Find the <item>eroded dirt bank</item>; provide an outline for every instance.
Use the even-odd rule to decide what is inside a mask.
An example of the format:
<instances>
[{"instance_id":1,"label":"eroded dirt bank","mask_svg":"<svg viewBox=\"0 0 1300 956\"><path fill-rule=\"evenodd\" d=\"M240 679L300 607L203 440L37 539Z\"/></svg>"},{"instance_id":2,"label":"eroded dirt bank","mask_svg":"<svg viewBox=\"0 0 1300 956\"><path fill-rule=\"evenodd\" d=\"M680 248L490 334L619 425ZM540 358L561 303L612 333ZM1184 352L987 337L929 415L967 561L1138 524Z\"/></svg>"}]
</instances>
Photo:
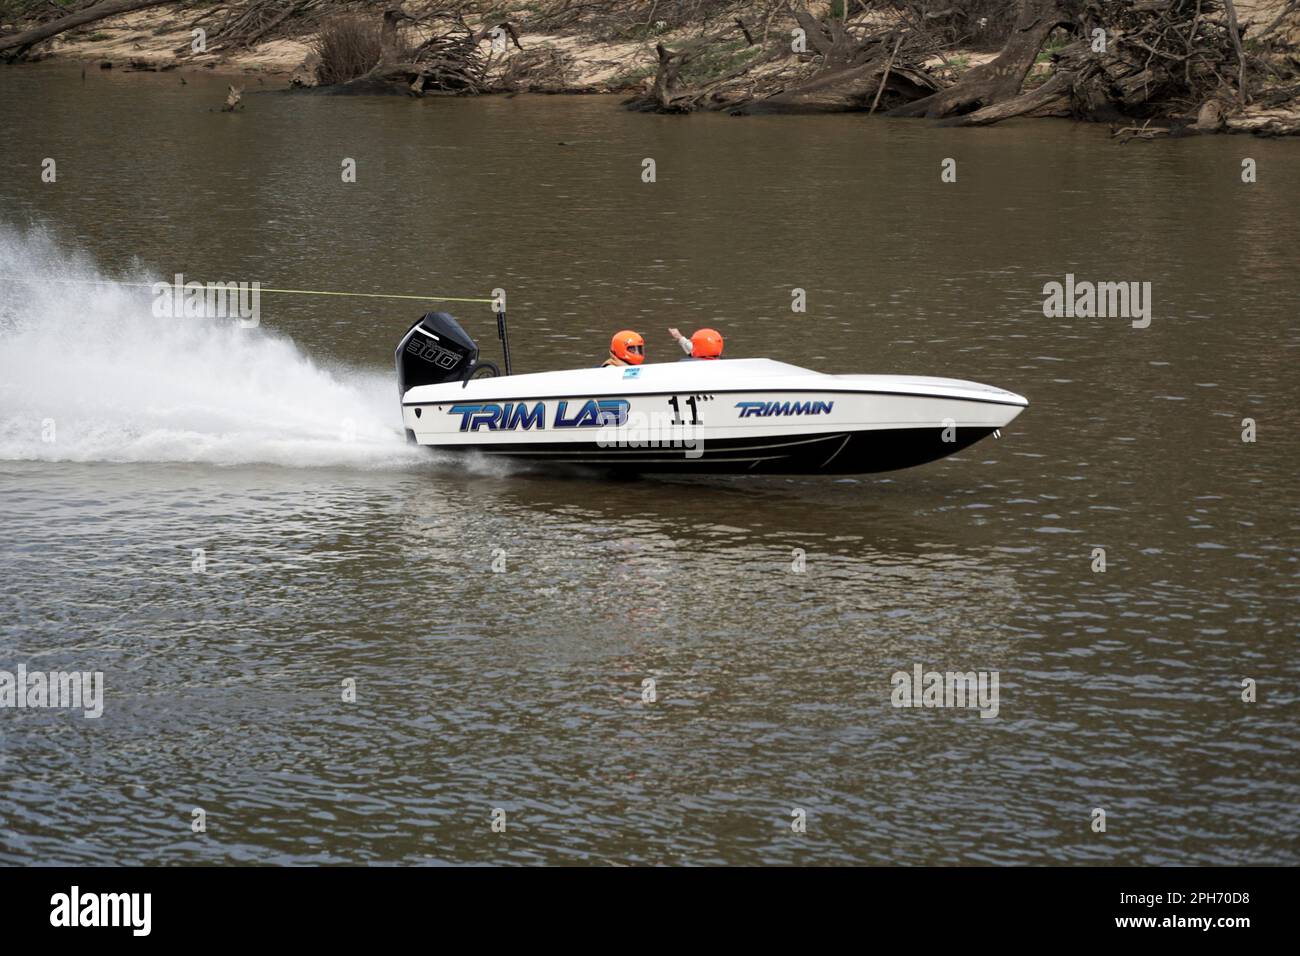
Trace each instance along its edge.
<instances>
[{"instance_id":1,"label":"eroded dirt bank","mask_svg":"<svg viewBox=\"0 0 1300 956\"><path fill-rule=\"evenodd\" d=\"M1293 0L933 0L841 0L792 6L778 0L662 0L655 2L604 0L451 5L433 0L340 3L327 0L245 0L234 4L121 0L38 4L33 0L9 0L0 25L0 56L11 60L55 57L131 70L205 70L258 76L264 84L420 95L531 92L624 92L631 108L660 112L719 111L749 113L866 111L925 117L957 125L986 125L1014 116L1057 116L1109 122L1125 138L1199 132L1300 133L1300 4ZM71 17L87 20L58 30Z\"/></svg>"}]
</instances>

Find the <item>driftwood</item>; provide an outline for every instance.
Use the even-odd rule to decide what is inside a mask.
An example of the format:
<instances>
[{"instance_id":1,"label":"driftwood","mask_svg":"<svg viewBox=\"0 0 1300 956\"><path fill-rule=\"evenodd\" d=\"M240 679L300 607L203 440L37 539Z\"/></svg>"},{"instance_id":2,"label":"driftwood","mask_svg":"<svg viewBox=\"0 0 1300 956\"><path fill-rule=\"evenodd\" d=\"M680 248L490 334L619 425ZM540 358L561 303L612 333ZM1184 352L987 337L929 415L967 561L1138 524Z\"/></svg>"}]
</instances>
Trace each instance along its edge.
<instances>
[{"instance_id":1,"label":"driftwood","mask_svg":"<svg viewBox=\"0 0 1300 956\"><path fill-rule=\"evenodd\" d=\"M893 103L915 101L939 90L939 84L924 68L923 38L915 34L893 30L883 33L863 33L850 29L841 20L818 21L805 11L797 11L794 17L820 58L817 69L810 78L766 96L755 98L732 111L738 113L875 111L887 91Z\"/></svg>"},{"instance_id":2,"label":"driftwood","mask_svg":"<svg viewBox=\"0 0 1300 956\"><path fill-rule=\"evenodd\" d=\"M1018 96L1026 78L1048 36L1057 26L1070 23L1074 17L1073 0L1023 0L1015 26L999 54L994 60L971 69L952 86L933 95L893 110L892 115L937 118L969 113L1001 103Z\"/></svg>"},{"instance_id":3,"label":"driftwood","mask_svg":"<svg viewBox=\"0 0 1300 956\"><path fill-rule=\"evenodd\" d=\"M892 115L937 118L950 125L982 126L1017 116L1070 116L1096 120L1165 118L1179 130L1206 132L1228 127L1232 101L1238 109L1246 103L1246 60L1229 0L1204 0L1145 0L1135 3L1106 0L1023 0L1019 20L997 59L968 72L952 86L938 94L894 110ZM1058 26L1067 26L1080 36L1052 55L1052 76L1039 86L1025 88L1025 79L1049 33ZM1128 138L1164 135L1145 126L1123 130ZM1105 30L1105 49L1095 46L1093 29ZM1260 127L1276 127L1261 120Z\"/></svg>"},{"instance_id":4,"label":"driftwood","mask_svg":"<svg viewBox=\"0 0 1300 956\"><path fill-rule=\"evenodd\" d=\"M908 102L928 95L939 88L937 82L925 72L910 66L891 64L887 54L860 65L845 67L816 77L810 81L766 97L752 100L737 106L732 111L738 114L836 112L865 110L872 112L886 90L895 98Z\"/></svg>"},{"instance_id":5,"label":"driftwood","mask_svg":"<svg viewBox=\"0 0 1300 956\"><path fill-rule=\"evenodd\" d=\"M694 54L695 50L670 51L660 42L655 48L659 63L651 95L660 112L684 111L688 108L680 101L689 97L681 91L680 71L690 60Z\"/></svg>"},{"instance_id":6,"label":"driftwood","mask_svg":"<svg viewBox=\"0 0 1300 956\"><path fill-rule=\"evenodd\" d=\"M1212 132L1300 133L1300 59L1296 56L1300 0L1287 0L1270 24L1237 21L1236 0L1016 0L1015 22L996 58L951 79L959 44L970 40L976 13L960 3L848 0L849 16L820 19L781 0L765 0L742 19L736 6L692 7L702 26L686 40L684 4L619 0L555 0L544 14L524 21L533 28L607 17L620 29L663 31L655 18L662 14L672 37L655 45L654 76L628 106L662 113L720 109L735 113L864 111L930 118L951 125L987 125L1018 116L1066 116L1111 122L1125 139ZM522 45L514 23L465 19L473 5L431 2L408 15L397 0L387 0L377 44L339 77L363 75L339 86L339 91L470 94L525 89L568 91L571 60L555 48ZM206 27L210 48L237 49L310 28L334 0L236 0L202 8L193 24ZM46 39L105 18L159 5L169 0L102 0L70 14L0 37L0 60L20 59ZM808 53L791 51L788 26L797 24L808 40ZM503 33L513 48L503 62L499 41ZM1105 48L1095 48L1094 30L1104 30Z\"/></svg>"},{"instance_id":7,"label":"driftwood","mask_svg":"<svg viewBox=\"0 0 1300 956\"><path fill-rule=\"evenodd\" d=\"M191 22L190 27L203 27L207 34L208 50L248 50L257 44L281 37L290 36L299 31L304 23L312 22L321 10L328 6L328 0L244 0L244 3L222 4L206 9ZM178 56L188 55L190 47L186 42L173 51Z\"/></svg>"},{"instance_id":8,"label":"driftwood","mask_svg":"<svg viewBox=\"0 0 1300 956\"><path fill-rule=\"evenodd\" d=\"M897 10L899 23L887 29L872 21L819 20L804 10L788 12L807 38L809 54L800 62L779 48L727 75L691 84L682 81L713 43L729 39L721 33L671 50L660 43L654 82L646 92L627 101L630 108L663 112L724 109L734 113L874 111L881 107L894 116L926 117L950 125L985 126L1018 116L1058 116L1124 123L1120 135L1132 139L1220 131L1283 135L1300 129L1299 93L1283 86L1300 65L1293 41L1271 35L1300 4L1293 0L1262 33L1251 33L1256 43L1246 51L1232 0L1019 0L1015 21L998 55L944 85L943 73L928 66L953 48L929 33L928 22L956 22L960 9L922 11L907 3ZM782 55L790 63L773 79L757 78L749 71ZM1052 37L1051 57L1041 55Z\"/></svg>"},{"instance_id":9,"label":"driftwood","mask_svg":"<svg viewBox=\"0 0 1300 956\"><path fill-rule=\"evenodd\" d=\"M871 107L868 113L873 114L879 105L881 97L888 83L891 69L898 52L902 45L904 37L900 36L897 41L891 54L885 65L882 77L877 87L877 91L872 103Z\"/></svg>"},{"instance_id":10,"label":"driftwood","mask_svg":"<svg viewBox=\"0 0 1300 956\"><path fill-rule=\"evenodd\" d=\"M493 54L485 41L503 36L522 51L517 28L507 21L475 29L466 22L461 9L436 8L419 15L408 14L399 4L386 8L377 31L377 44L373 64L343 82L322 78L318 68L319 92L339 94L401 94L420 95L426 93L475 94L502 90L488 74ZM421 27L425 37L413 46L402 30L407 24Z\"/></svg>"},{"instance_id":11,"label":"driftwood","mask_svg":"<svg viewBox=\"0 0 1300 956\"><path fill-rule=\"evenodd\" d=\"M569 79L573 63L571 56L553 47L541 45L510 57L507 61L497 84L498 88L512 93L528 91L550 93L582 92L586 90L574 86ZM593 88L590 92L604 92Z\"/></svg>"},{"instance_id":12,"label":"driftwood","mask_svg":"<svg viewBox=\"0 0 1300 956\"><path fill-rule=\"evenodd\" d=\"M1074 82L1073 76L1067 73L1057 73L1041 86L1008 100L988 106L957 118L945 121L950 125L980 126L993 124L1009 118L1025 115L1047 116L1051 115L1062 116L1069 115L1069 98Z\"/></svg>"},{"instance_id":13,"label":"driftwood","mask_svg":"<svg viewBox=\"0 0 1300 956\"><path fill-rule=\"evenodd\" d=\"M0 37L0 59L11 61L22 58L35 45L71 29L121 14L159 5L175 0L105 0L100 3L24 31Z\"/></svg>"},{"instance_id":14,"label":"driftwood","mask_svg":"<svg viewBox=\"0 0 1300 956\"><path fill-rule=\"evenodd\" d=\"M748 76L755 68L791 56L784 36L772 50L689 89L681 80L682 71L697 57L706 53L709 45L726 38L722 33L674 51L660 43L656 47L658 62L653 84L645 94L631 98L625 104L636 110L663 112L688 112L696 110L724 110L737 114L872 111L887 94L891 105L924 97L938 90L940 85L923 67L922 40L894 29L883 32L852 28L839 19L819 20L801 9L793 14L813 50L815 67L802 76L759 92ZM753 35L744 30L747 43Z\"/></svg>"},{"instance_id":15,"label":"driftwood","mask_svg":"<svg viewBox=\"0 0 1300 956\"><path fill-rule=\"evenodd\" d=\"M1266 136L1291 136L1300 135L1300 113L1295 110L1269 110L1265 109L1248 111L1225 118L1224 127L1227 132L1249 133Z\"/></svg>"},{"instance_id":16,"label":"driftwood","mask_svg":"<svg viewBox=\"0 0 1300 956\"><path fill-rule=\"evenodd\" d=\"M1134 139L1153 139L1174 134L1176 130L1167 126L1153 126L1149 121L1140 126L1130 126L1117 129L1112 128L1111 133L1112 137L1118 139L1121 146Z\"/></svg>"}]
</instances>

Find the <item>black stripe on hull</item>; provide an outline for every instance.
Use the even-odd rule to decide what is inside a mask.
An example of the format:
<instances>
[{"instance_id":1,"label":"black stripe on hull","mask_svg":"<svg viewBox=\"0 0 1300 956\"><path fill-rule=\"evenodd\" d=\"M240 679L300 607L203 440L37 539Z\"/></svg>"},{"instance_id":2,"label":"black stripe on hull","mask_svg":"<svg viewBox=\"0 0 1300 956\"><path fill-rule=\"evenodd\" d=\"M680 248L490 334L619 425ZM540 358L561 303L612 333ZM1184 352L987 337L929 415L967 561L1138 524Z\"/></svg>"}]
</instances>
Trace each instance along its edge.
<instances>
[{"instance_id":1,"label":"black stripe on hull","mask_svg":"<svg viewBox=\"0 0 1300 956\"><path fill-rule=\"evenodd\" d=\"M761 439L745 438L705 441L698 457L687 457L688 450L680 448L637 448L601 447L592 442L428 446L440 451L479 454L542 465L573 465L627 473L722 474L862 474L892 471L932 462L965 449L995 431L990 427L961 427L954 429L953 441L943 442L943 428L930 427L829 433L815 436L777 436Z\"/></svg>"}]
</instances>

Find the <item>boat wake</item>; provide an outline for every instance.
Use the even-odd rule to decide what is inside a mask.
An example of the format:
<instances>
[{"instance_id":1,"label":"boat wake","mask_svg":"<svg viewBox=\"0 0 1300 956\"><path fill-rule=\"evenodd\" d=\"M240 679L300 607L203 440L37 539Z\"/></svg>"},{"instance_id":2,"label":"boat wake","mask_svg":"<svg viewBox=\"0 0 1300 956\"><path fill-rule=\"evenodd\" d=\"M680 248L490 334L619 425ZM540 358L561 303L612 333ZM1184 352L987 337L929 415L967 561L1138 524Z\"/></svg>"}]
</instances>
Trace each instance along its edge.
<instances>
[{"instance_id":1,"label":"boat wake","mask_svg":"<svg viewBox=\"0 0 1300 956\"><path fill-rule=\"evenodd\" d=\"M426 451L406 445L397 413L392 373L325 368L308 357L290 339L259 329L241 329L234 320L154 317L150 289L107 281L85 257L71 257L44 233L0 231L0 460L155 462L404 468L430 463ZM146 283L160 278L142 272L128 281Z\"/></svg>"}]
</instances>

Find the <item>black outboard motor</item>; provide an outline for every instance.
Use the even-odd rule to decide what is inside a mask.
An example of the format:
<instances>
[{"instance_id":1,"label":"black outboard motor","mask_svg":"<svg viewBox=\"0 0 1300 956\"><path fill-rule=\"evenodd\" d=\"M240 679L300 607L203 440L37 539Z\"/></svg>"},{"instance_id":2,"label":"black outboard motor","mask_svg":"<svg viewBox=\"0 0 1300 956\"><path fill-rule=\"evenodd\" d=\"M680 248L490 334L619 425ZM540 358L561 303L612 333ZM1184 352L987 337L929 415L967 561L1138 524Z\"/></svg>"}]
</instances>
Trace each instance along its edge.
<instances>
[{"instance_id":1,"label":"black outboard motor","mask_svg":"<svg viewBox=\"0 0 1300 956\"><path fill-rule=\"evenodd\" d=\"M479 365L479 351L475 342L464 330L453 316L445 312L428 312L411 327L401 340L395 352L395 357L400 396L404 396L408 389L422 385L468 380Z\"/></svg>"}]
</instances>

